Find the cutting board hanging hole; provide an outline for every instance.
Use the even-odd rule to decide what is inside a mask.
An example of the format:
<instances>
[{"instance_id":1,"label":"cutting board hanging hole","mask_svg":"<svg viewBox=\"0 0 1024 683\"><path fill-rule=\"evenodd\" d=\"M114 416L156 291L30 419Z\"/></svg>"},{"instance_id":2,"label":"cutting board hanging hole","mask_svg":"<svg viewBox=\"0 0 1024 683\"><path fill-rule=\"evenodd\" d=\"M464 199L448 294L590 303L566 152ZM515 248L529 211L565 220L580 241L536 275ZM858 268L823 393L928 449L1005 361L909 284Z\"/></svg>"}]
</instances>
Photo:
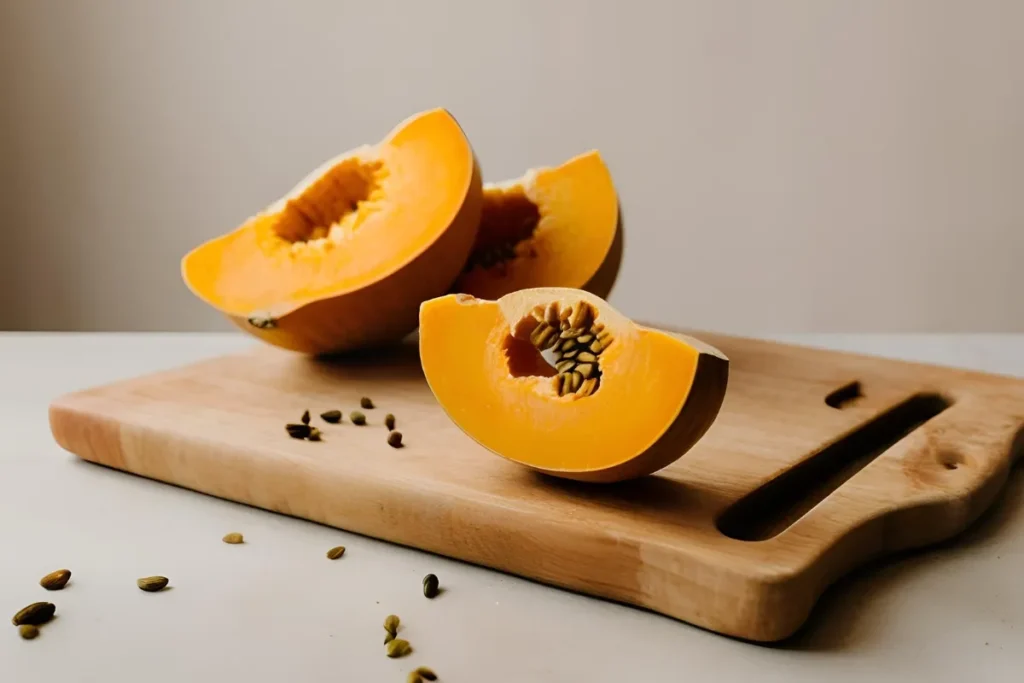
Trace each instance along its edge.
<instances>
[{"instance_id":1,"label":"cutting board hanging hole","mask_svg":"<svg viewBox=\"0 0 1024 683\"><path fill-rule=\"evenodd\" d=\"M805 459L730 506L719 518L717 526L720 532L733 539L747 541L767 540L783 532L844 483L880 455L923 424L943 412L953 404L950 400L938 394L922 393L914 395Z\"/></svg>"}]
</instances>

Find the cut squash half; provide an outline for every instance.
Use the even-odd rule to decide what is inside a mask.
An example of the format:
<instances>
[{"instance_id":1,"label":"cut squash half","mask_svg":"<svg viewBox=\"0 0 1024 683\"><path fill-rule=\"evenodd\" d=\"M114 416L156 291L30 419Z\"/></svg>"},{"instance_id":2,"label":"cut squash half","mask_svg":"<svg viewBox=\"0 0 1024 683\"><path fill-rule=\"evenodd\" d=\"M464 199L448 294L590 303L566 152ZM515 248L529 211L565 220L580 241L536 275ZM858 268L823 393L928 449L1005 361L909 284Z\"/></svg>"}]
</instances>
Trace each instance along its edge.
<instances>
[{"instance_id":1,"label":"cut squash half","mask_svg":"<svg viewBox=\"0 0 1024 683\"><path fill-rule=\"evenodd\" d=\"M637 325L594 294L571 288L536 288L520 290L493 301L452 293L423 303L420 313L419 348L423 371L434 396L454 423L472 439L499 456L552 476L594 482L615 482L651 474L680 458L706 433L718 415L727 387L729 362L721 352L694 338Z\"/></svg>"},{"instance_id":2,"label":"cut squash half","mask_svg":"<svg viewBox=\"0 0 1024 683\"><path fill-rule=\"evenodd\" d=\"M542 287L580 288L606 299L613 286L621 260L622 246L619 206L611 174L598 151L594 150L579 155L558 166L530 169L519 179L485 184L481 224L472 253L452 291L493 300L517 290Z\"/></svg>"},{"instance_id":3,"label":"cut squash half","mask_svg":"<svg viewBox=\"0 0 1024 683\"><path fill-rule=\"evenodd\" d=\"M275 346L312 354L346 351L396 341L416 328L419 304L449 290L469 255L477 233L482 205L482 182L479 166L470 144L458 123L445 109L433 109L401 121L379 144L361 146L329 159L278 200L230 232L198 246L182 259L182 278L196 296L228 317L238 327Z\"/></svg>"}]
</instances>

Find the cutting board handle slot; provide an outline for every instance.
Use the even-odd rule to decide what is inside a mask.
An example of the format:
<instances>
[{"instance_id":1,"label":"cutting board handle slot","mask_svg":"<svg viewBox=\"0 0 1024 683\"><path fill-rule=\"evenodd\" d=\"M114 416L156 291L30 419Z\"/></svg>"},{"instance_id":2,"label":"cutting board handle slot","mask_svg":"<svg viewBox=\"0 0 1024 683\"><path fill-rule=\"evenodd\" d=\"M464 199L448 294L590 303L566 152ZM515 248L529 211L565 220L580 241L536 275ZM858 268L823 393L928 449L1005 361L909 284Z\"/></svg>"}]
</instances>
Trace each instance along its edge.
<instances>
[{"instance_id":1,"label":"cutting board handle slot","mask_svg":"<svg viewBox=\"0 0 1024 683\"><path fill-rule=\"evenodd\" d=\"M837 409L842 409L858 399L864 396L860 381L853 381L837 389L826 396L825 403L830 407Z\"/></svg>"},{"instance_id":2,"label":"cutting board handle slot","mask_svg":"<svg viewBox=\"0 0 1024 683\"><path fill-rule=\"evenodd\" d=\"M761 541L770 539L783 532L849 479L892 446L926 422L949 408L953 403L951 399L935 393L918 393L862 424L835 441L814 453L731 505L717 520L718 531L731 538L744 541Z\"/></svg>"}]
</instances>

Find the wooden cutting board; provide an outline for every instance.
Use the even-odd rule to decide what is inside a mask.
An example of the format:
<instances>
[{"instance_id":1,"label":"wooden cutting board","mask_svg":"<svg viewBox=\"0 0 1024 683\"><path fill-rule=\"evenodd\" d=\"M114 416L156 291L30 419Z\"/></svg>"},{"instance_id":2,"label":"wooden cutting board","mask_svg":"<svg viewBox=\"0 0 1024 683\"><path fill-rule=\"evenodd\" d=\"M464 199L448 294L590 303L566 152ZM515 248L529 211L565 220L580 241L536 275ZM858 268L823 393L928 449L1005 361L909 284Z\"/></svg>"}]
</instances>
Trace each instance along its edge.
<instances>
[{"instance_id":1,"label":"wooden cutting board","mask_svg":"<svg viewBox=\"0 0 1024 683\"><path fill-rule=\"evenodd\" d=\"M843 573L873 557L938 541L959 533L993 502L1024 445L1024 380L732 337L690 332L721 349L731 360L729 387L721 415L703 439L677 463L644 480L612 485L586 485L544 477L489 453L456 428L433 399L420 371L414 339L397 349L340 361L315 360L267 347L63 396L51 404L50 423L56 442L81 458L202 492L475 563L591 595L637 605L731 636L760 641L784 639L804 622L821 592ZM321 442L291 440L283 429L308 407L325 436ZM365 394L376 403L366 426L354 426L346 416ZM407 444L399 450L387 446L383 416L393 412ZM324 424L316 415L334 407L347 412L343 425Z\"/></svg>"}]
</instances>

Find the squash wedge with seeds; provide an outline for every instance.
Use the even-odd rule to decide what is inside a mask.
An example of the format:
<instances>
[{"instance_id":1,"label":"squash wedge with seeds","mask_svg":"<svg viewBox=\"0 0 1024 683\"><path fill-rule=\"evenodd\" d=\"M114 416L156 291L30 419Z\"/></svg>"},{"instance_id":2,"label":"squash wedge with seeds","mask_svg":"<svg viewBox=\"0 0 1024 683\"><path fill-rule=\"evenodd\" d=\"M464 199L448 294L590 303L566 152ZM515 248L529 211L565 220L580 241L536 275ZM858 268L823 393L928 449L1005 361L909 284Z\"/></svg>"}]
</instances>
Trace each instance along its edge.
<instances>
[{"instance_id":1,"label":"squash wedge with seeds","mask_svg":"<svg viewBox=\"0 0 1024 683\"><path fill-rule=\"evenodd\" d=\"M644 327L629 320L600 298L579 289L534 288L508 294L493 302L453 293L422 303L420 314L419 347L422 368L432 392L453 422L475 441L501 457L554 476L585 481L612 482L644 476L665 467L685 454L709 430L723 404L728 378L729 360L715 348L687 336ZM545 356L553 347L539 348L536 341L549 335L535 333L546 325L569 338L591 335L585 364L571 358L553 367Z\"/></svg>"}]
</instances>

